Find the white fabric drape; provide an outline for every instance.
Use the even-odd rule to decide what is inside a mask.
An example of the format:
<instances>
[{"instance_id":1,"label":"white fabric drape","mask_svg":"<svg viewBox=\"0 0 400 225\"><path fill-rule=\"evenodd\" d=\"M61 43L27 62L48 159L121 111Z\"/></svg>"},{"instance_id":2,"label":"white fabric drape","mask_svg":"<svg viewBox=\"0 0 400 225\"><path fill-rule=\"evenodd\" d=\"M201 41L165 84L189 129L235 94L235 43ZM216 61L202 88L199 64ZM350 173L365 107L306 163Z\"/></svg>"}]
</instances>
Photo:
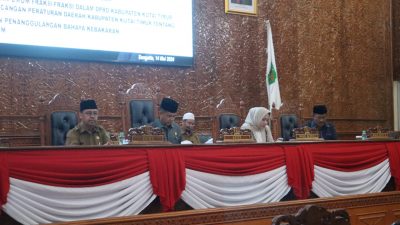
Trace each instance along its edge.
<instances>
[{"instance_id":1,"label":"white fabric drape","mask_svg":"<svg viewBox=\"0 0 400 225\"><path fill-rule=\"evenodd\" d=\"M195 209L220 207L229 206L247 205L251 204L260 203L276 202L282 199L290 190L287 181L286 166L285 166L266 172L254 175L242 176L228 176L218 175L186 169L186 188L182 195L182 200Z\"/></svg>"},{"instance_id":2,"label":"white fabric drape","mask_svg":"<svg viewBox=\"0 0 400 225\"><path fill-rule=\"evenodd\" d=\"M58 187L39 184L11 178L10 181L10 190L8 196L8 202L2 207L5 212L17 221L25 225L67 221L89 219L134 215L139 213L154 200L155 196L152 189L148 172L147 172L131 178L117 182L105 185L93 187L74 188L68 187Z\"/></svg>"},{"instance_id":3,"label":"white fabric drape","mask_svg":"<svg viewBox=\"0 0 400 225\"><path fill-rule=\"evenodd\" d=\"M363 194L381 192L386 185L389 181L391 176L389 164L388 159L373 167L366 169L358 171L352 172L347 172L337 171L317 166L314 166L314 174L315 172L314 180L312 184L312 190L317 196L322 197L331 197L343 195Z\"/></svg>"}]
</instances>

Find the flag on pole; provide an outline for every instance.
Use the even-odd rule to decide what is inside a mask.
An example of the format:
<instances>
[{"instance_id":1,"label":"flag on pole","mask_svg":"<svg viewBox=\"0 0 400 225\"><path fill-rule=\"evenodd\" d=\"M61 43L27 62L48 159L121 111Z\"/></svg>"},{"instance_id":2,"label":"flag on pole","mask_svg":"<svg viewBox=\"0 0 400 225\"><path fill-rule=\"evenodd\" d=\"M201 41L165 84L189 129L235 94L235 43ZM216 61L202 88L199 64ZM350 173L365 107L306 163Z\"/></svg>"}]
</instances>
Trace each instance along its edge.
<instances>
[{"instance_id":1,"label":"flag on pole","mask_svg":"<svg viewBox=\"0 0 400 225\"><path fill-rule=\"evenodd\" d=\"M279 86L278 76L275 59L274 48L273 43L271 26L269 20L266 21L267 37L267 60L266 79L266 83L268 99L269 109L272 110L272 106L274 105L276 109L279 109L282 105Z\"/></svg>"}]
</instances>

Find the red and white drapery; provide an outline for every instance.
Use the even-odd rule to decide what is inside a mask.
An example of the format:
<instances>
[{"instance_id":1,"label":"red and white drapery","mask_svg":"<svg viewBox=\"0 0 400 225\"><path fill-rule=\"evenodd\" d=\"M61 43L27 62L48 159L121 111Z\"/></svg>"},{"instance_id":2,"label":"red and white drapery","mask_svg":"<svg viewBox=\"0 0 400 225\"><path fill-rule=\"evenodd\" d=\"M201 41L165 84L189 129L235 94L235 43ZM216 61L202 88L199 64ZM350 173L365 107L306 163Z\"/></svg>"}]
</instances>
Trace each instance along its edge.
<instances>
[{"instance_id":1,"label":"red and white drapery","mask_svg":"<svg viewBox=\"0 0 400 225\"><path fill-rule=\"evenodd\" d=\"M302 199L307 198L312 191L321 197L378 192L386 185L391 176L395 179L397 190L400 186L400 142L352 142L350 143L320 143L291 145L281 144L214 146L168 146L161 148L105 148L97 150L88 149L34 150L0 152L0 203L4 211L22 224L33 224L139 214L157 195L166 211L171 210L179 197L194 208L207 208L279 201L292 188L297 198Z\"/></svg>"}]
</instances>

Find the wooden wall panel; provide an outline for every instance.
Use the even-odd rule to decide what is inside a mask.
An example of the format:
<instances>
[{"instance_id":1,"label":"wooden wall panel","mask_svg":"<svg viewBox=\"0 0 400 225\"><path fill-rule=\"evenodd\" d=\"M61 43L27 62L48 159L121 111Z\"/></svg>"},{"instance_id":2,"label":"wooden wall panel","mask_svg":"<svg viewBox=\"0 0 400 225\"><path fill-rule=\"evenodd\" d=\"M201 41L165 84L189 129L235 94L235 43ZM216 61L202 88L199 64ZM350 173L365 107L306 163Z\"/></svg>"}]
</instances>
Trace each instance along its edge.
<instances>
[{"instance_id":1,"label":"wooden wall panel","mask_svg":"<svg viewBox=\"0 0 400 225\"><path fill-rule=\"evenodd\" d=\"M392 79L392 66L398 66L398 43L394 47L395 58L392 62L391 0L376 1L372 0L313 1L303 0L296 1L286 0L273 1L259 0L259 13L257 17L228 14L224 13L224 1L203 0L194 2L194 42L195 62L193 67L164 67L88 62L54 60L27 58L0 57L0 116L39 116L39 95L49 102L57 93L63 92L67 93L77 100L90 97L96 99L104 118L113 118L103 122L107 129L121 130L121 121L116 116L120 115L117 102L117 94L119 87L126 91L132 84L142 82L153 88L159 87L162 96L170 96L181 102L180 115L187 111L191 111L200 116L209 116L210 101L217 103L222 99L230 96L234 102L245 101L246 109L259 105L266 105L267 99L265 90L266 42L265 21L270 20L272 25L278 71L284 105L275 117L282 113L300 113L299 108L300 103L304 106L303 116L311 116L312 105L316 103L326 103L329 108L329 115L337 125L338 132L352 134L363 129L380 124L388 128L393 128ZM9 124L0 128L0 135L31 134L38 135L38 121L13 119L0 124ZM399 17L396 12L393 17L397 28ZM392 34L395 39L400 35L398 29ZM394 7L399 7L399 3L394 3Z\"/></svg>"},{"instance_id":2,"label":"wooden wall panel","mask_svg":"<svg viewBox=\"0 0 400 225\"><path fill-rule=\"evenodd\" d=\"M393 68L394 80L400 81L400 1L396 0L392 0L392 16L393 20L392 20L393 40Z\"/></svg>"}]
</instances>

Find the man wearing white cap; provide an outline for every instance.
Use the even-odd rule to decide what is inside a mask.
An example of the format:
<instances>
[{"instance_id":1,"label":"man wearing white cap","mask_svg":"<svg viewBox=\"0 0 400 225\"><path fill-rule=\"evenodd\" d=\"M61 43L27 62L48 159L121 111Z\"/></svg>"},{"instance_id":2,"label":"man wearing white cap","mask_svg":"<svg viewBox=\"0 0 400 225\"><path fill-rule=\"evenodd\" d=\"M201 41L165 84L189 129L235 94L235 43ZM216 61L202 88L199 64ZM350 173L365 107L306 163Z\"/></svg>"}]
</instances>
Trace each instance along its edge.
<instances>
[{"instance_id":1,"label":"man wearing white cap","mask_svg":"<svg viewBox=\"0 0 400 225\"><path fill-rule=\"evenodd\" d=\"M185 113L182 119L182 141L189 141L193 143L194 144L200 144L200 140L198 136L194 131L195 123L195 117L193 113L189 112L187 113Z\"/></svg>"}]
</instances>

